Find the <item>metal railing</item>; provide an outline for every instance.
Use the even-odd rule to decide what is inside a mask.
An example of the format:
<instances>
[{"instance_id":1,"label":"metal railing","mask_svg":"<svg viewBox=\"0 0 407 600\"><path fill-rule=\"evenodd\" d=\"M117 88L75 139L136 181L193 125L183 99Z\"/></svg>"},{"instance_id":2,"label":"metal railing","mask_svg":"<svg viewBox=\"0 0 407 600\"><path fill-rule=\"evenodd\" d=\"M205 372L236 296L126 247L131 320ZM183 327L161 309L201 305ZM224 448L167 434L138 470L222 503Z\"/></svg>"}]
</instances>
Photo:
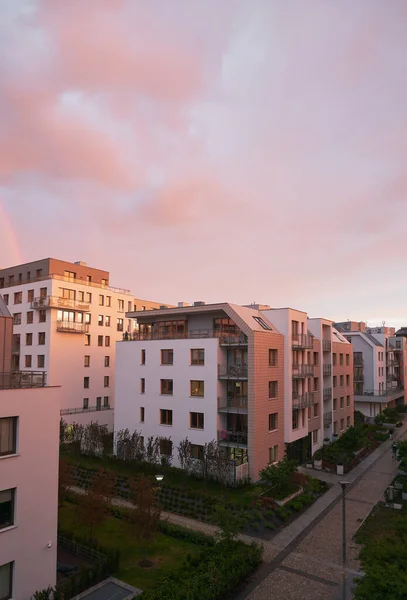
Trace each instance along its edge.
<instances>
[{"instance_id":1,"label":"metal railing","mask_svg":"<svg viewBox=\"0 0 407 600\"><path fill-rule=\"evenodd\" d=\"M66 321L57 321L57 332L78 333L83 334L89 331L89 323L81 323Z\"/></svg>"},{"instance_id":2,"label":"metal railing","mask_svg":"<svg viewBox=\"0 0 407 600\"><path fill-rule=\"evenodd\" d=\"M45 387L47 374L45 371L15 371L10 373L0 373L0 389L23 388Z\"/></svg>"},{"instance_id":3,"label":"metal railing","mask_svg":"<svg viewBox=\"0 0 407 600\"><path fill-rule=\"evenodd\" d=\"M364 362L363 357L364 356L360 357L354 354L354 366L363 366Z\"/></svg>"},{"instance_id":4,"label":"metal railing","mask_svg":"<svg viewBox=\"0 0 407 600\"><path fill-rule=\"evenodd\" d=\"M324 388L323 391L323 399L324 401L328 401L332 399L332 388Z\"/></svg>"},{"instance_id":5,"label":"metal railing","mask_svg":"<svg viewBox=\"0 0 407 600\"><path fill-rule=\"evenodd\" d=\"M399 362L396 360L392 359L388 359L386 362L386 367L391 367L398 366Z\"/></svg>"},{"instance_id":6,"label":"metal railing","mask_svg":"<svg viewBox=\"0 0 407 600\"><path fill-rule=\"evenodd\" d=\"M113 292L126 295L131 295L131 291L127 289L114 287L107 284L97 283L97 282L63 276L58 274L46 274L38 277L34 277L23 279L20 281L16 280L11 283L8 283L1 288L0 289L5 289L9 287L13 287L34 282L45 281L50 279L54 279L65 282L69 283L73 283L78 285L82 285L90 287L94 287Z\"/></svg>"},{"instance_id":7,"label":"metal railing","mask_svg":"<svg viewBox=\"0 0 407 600\"><path fill-rule=\"evenodd\" d=\"M364 376L363 374L359 374L355 375L354 373L354 376L353 381L355 382L359 382L363 383L364 381Z\"/></svg>"},{"instance_id":8,"label":"metal railing","mask_svg":"<svg viewBox=\"0 0 407 600\"><path fill-rule=\"evenodd\" d=\"M332 423L333 420L332 415L331 413L324 413L323 417L324 427L329 427Z\"/></svg>"},{"instance_id":9,"label":"metal railing","mask_svg":"<svg viewBox=\"0 0 407 600\"><path fill-rule=\"evenodd\" d=\"M292 410L306 408L315 404L315 397L313 392L307 392L307 393L300 395L293 393L292 400Z\"/></svg>"},{"instance_id":10,"label":"metal railing","mask_svg":"<svg viewBox=\"0 0 407 600\"><path fill-rule=\"evenodd\" d=\"M137 331L128 334L128 337L123 341L143 341L181 339L195 339L218 338L221 345L247 345L248 341L247 336L242 333L230 333L217 330L205 329L198 329L182 332L175 332L153 331L147 332Z\"/></svg>"},{"instance_id":11,"label":"metal railing","mask_svg":"<svg viewBox=\"0 0 407 600\"><path fill-rule=\"evenodd\" d=\"M359 394L356 390L353 394L360 396L385 397L394 396L392 395L399 394L404 391L404 386L398 386L396 387L389 387L381 391L379 390L371 390L363 389Z\"/></svg>"},{"instance_id":12,"label":"metal railing","mask_svg":"<svg viewBox=\"0 0 407 600\"><path fill-rule=\"evenodd\" d=\"M332 372L332 364L328 363L324 364L323 365L323 376L331 376Z\"/></svg>"},{"instance_id":13,"label":"metal railing","mask_svg":"<svg viewBox=\"0 0 407 600\"><path fill-rule=\"evenodd\" d=\"M247 411L248 407L248 396L228 396L226 397L218 397L218 410L225 410L234 409Z\"/></svg>"},{"instance_id":14,"label":"metal railing","mask_svg":"<svg viewBox=\"0 0 407 600\"><path fill-rule=\"evenodd\" d=\"M311 349L313 348L313 336L306 334L293 334L292 337L292 347L296 348Z\"/></svg>"},{"instance_id":15,"label":"metal railing","mask_svg":"<svg viewBox=\"0 0 407 600\"><path fill-rule=\"evenodd\" d=\"M36 297L31 303L31 308L39 310L49 308L68 309L87 312L90 308L90 304L76 300L72 299L52 296L45 296L43 297Z\"/></svg>"},{"instance_id":16,"label":"metal railing","mask_svg":"<svg viewBox=\"0 0 407 600\"><path fill-rule=\"evenodd\" d=\"M86 408L82 407L78 408L62 409L60 411L60 415L66 415L83 413L110 410L112 407L109 405L106 406L105 405L101 406L89 406Z\"/></svg>"},{"instance_id":17,"label":"metal railing","mask_svg":"<svg viewBox=\"0 0 407 600\"><path fill-rule=\"evenodd\" d=\"M236 378L237 379L243 378L243 379L248 377L248 370L247 366L243 365L218 365L218 377Z\"/></svg>"},{"instance_id":18,"label":"metal railing","mask_svg":"<svg viewBox=\"0 0 407 600\"><path fill-rule=\"evenodd\" d=\"M219 443L243 445L247 446L248 438L248 433L243 431L237 431L219 430L218 433L218 439Z\"/></svg>"},{"instance_id":19,"label":"metal railing","mask_svg":"<svg viewBox=\"0 0 407 600\"><path fill-rule=\"evenodd\" d=\"M331 340L325 339L323 339L322 342L322 346L323 352L327 352L331 351L332 344Z\"/></svg>"},{"instance_id":20,"label":"metal railing","mask_svg":"<svg viewBox=\"0 0 407 600\"><path fill-rule=\"evenodd\" d=\"M302 365L295 364L297 365L292 365L292 377L296 379L301 378L309 377L313 377L314 375L315 365L305 364L300 364Z\"/></svg>"}]
</instances>

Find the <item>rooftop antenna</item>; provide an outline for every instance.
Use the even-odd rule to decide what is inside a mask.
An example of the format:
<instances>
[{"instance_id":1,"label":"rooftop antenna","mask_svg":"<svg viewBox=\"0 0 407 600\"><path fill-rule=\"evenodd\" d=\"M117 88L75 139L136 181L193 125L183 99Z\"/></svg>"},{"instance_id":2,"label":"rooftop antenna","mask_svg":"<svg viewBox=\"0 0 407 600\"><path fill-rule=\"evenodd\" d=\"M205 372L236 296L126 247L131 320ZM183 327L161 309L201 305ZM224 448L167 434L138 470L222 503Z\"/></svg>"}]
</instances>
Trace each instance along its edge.
<instances>
[{"instance_id":1,"label":"rooftop antenna","mask_svg":"<svg viewBox=\"0 0 407 600\"><path fill-rule=\"evenodd\" d=\"M385 321L382 321L382 326L385 327Z\"/></svg>"}]
</instances>

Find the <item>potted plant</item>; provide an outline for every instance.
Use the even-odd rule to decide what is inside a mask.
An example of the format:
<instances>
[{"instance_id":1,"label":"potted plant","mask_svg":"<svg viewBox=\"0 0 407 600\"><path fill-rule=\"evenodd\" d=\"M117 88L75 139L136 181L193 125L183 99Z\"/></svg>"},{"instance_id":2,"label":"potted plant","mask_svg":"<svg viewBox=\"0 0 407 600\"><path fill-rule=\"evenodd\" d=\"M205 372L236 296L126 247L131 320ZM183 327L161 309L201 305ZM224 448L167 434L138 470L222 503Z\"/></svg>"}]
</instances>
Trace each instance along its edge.
<instances>
[{"instance_id":1,"label":"potted plant","mask_svg":"<svg viewBox=\"0 0 407 600\"><path fill-rule=\"evenodd\" d=\"M339 463L335 466L337 466L337 474L339 475L343 475L344 473L344 465L340 463Z\"/></svg>"},{"instance_id":2,"label":"potted plant","mask_svg":"<svg viewBox=\"0 0 407 600\"><path fill-rule=\"evenodd\" d=\"M322 453L321 448L314 453L313 459L314 467L317 470L322 470Z\"/></svg>"}]
</instances>

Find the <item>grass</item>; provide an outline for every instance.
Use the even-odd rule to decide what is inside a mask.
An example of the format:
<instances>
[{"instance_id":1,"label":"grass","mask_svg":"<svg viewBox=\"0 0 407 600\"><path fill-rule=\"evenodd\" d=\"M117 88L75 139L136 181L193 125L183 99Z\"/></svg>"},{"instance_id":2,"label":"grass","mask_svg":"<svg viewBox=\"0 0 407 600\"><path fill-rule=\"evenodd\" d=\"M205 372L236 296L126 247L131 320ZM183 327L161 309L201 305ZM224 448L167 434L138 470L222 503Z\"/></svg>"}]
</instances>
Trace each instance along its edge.
<instances>
[{"instance_id":1,"label":"grass","mask_svg":"<svg viewBox=\"0 0 407 600\"><path fill-rule=\"evenodd\" d=\"M407 504L403 502L403 506L401 510L395 510L390 508L386 508L383 503L379 503L375 507L355 536L357 543L368 546L372 546L377 544L384 539L391 539L397 537L401 530L405 529L407 525Z\"/></svg>"},{"instance_id":2,"label":"grass","mask_svg":"<svg viewBox=\"0 0 407 600\"><path fill-rule=\"evenodd\" d=\"M120 549L120 566L115 576L129 584L144 590L150 589L156 582L158 574L164 574L181 565L184 559L189 555L194 556L201 550L200 546L159 533L154 540L149 543L145 552L145 544L141 545L136 539L132 538L125 521L110 516L99 529L96 535L97 541L105 548ZM83 526L77 521L77 506L66 502L59 510L59 524L62 530L69 531L80 537L86 537L86 532ZM139 562L146 558L152 562L154 566L146 568L140 566Z\"/></svg>"}]
</instances>

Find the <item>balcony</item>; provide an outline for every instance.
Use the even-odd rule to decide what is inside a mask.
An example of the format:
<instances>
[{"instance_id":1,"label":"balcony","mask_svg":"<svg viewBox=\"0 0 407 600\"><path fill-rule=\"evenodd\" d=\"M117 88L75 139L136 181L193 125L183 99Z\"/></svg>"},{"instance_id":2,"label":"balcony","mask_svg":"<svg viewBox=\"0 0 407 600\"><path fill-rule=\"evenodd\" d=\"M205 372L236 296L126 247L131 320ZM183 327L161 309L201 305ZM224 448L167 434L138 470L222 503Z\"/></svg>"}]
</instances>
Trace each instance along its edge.
<instances>
[{"instance_id":1,"label":"balcony","mask_svg":"<svg viewBox=\"0 0 407 600\"><path fill-rule=\"evenodd\" d=\"M404 390L403 386L399 386L395 387L389 387L383 391L377 390L369 390L365 389L361 390L355 390L354 395L355 402L385 403L386 403L400 396L404 395Z\"/></svg>"},{"instance_id":2,"label":"balcony","mask_svg":"<svg viewBox=\"0 0 407 600\"><path fill-rule=\"evenodd\" d=\"M386 362L386 367L394 367L399 365L398 361L393 359L388 359Z\"/></svg>"},{"instance_id":3,"label":"balcony","mask_svg":"<svg viewBox=\"0 0 407 600\"><path fill-rule=\"evenodd\" d=\"M292 375L293 379L299 379L303 378L312 377L314 376L314 371L315 367L314 365L304 364L300 365L296 364L297 365L292 365Z\"/></svg>"},{"instance_id":4,"label":"balcony","mask_svg":"<svg viewBox=\"0 0 407 600\"><path fill-rule=\"evenodd\" d=\"M327 428L332 424L332 414L330 413L324 413L323 417L324 427Z\"/></svg>"},{"instance_id":5,"label":"balcony","mask_svg":"<svg viewBox=\"0 0 407 600\"><path fill-rule=\"evenodd\" d=\"M156 331L144 332L136 331L130 334L129 335L127 341L144 341L161 340L184 339L195 339L218 338L221 346L245 346L248 342L248 337L241 332L237 333L222 332L224 331L206 329L197 329L184 332L170 332Z\"/></svg>"},{"instance_id":6,"label":"balcony","mask_svg":"<svg viewBox=\"0 0 407 600\"><path fill-rule=\"evenodd\" d=\"M85 323L79 323L67 321L57 321L57 332L73 333L77 333L82 334L89 332L89 324Z\"/></svg>"},{"instance_id":7,"label":"balcony","mask_svg":"<svg viewBox=\"0 0 407 600\"><path fill-rule=\"evenodd\" d=\"M243 413L247 414L248 408L248 400L247 396L229 396L225 398L223 397L218 398L218 412L236 412Z\"/></svg>"},{"instance_id":8,"label":"balcony","mask_svg":"<svg viewBox=\"0 0 407 600\"><path fill-rule=\"evenodd\" d=\"M42 371L17 371L9 373L0 373L0 389L27 388L43 387L46 386L46 372Z\"/></svg>"},{"instance_id":9,"label":"balcony","mask_svg":"<svg viewBox=\"0 0 407 600\"><path fill-rule=\"evenodd\" d=\"M292 403L292 410L306 408L315 405L314 392L309 392L299 395L293 392Z\"/></svg>"},{"instance_id":10,"label":"balcony","mask_svg":"<svg viewBox=\"0 0 407 600\"><path fill-rule=\"evenodd\" d=\"M328 401L332 400L332 388L324 388L323 391L323 399L324 401Z\"/></svg>"},{"instance_id":11,"label":"balcony","mask_svg":"<svg viewBox=\"0 0 407 600\"><path fill-rule=\"evenodd\" d=\"M354 366L363 366L364 363L363 356L359 356L359 355L355 353L354 356Z\"/></svg>"},{"instance_id":12,"label":"balcony","mask_svg":"<svg viewBox=\"0 0 407 600\"><path fill-rule=\"evenodd\" d=\"M363 383L364 381L364 377L363 373L361 374L354 374L354 376L353 381L359 383Z\"/></svg>"},{"instance_id":13,"label":"balcony","mask_svg":"<svg viewBox=\"0 0 407 600\"><path fill-rule=\"evenodd\" d=\"M248 370L247 366L243 365L218 365L218 377L222 379L222 378L231 379L247 379L248 375Z\"/></svg>"},{"instance_id":14,"label":"balcony","mask_svg":"<svg viewBox=\"0 0 407 600\"><path fill-rule=\"evenodd\" d=\"M322 348L323 352L329 352L331 351L331 347L332 345L331 340L327 339L323 339L322 342Z\"/></svg>"},{"instance_id":15,"label":"balcony","mask_svg":"<svg viewBox=\"0 0 407 600\"><path fill-rule=\"evenodd\" d=\"M90 310L90 304L71 299L52 296L46 296L44 297L38 297L34 299L31 303L31 308L39 310L50 308L65 309L87 312Z\"/></svg>"},{"instance_id":16,"label":"balcony","mask_svg":"<svg viewBox=\"0 0 407 600\"><path fill-rule=\"evenodd\" d=\"M109 405L105 406L88 406L87 408L81 407L77 408L63 409L60 410L60 414L61 416L65 415L76 414L102 411L111 410L112 407Z\"/></svg>"},{"instance_id":17,"label":"balcony","mask_svg":"<svg viewBox=\"0 0 407 600\"><path fill-rule=\"evenodd\" d=\"M323 376L331 376L332 372L332 364L328 363L324 364L323 365Z\"/></svg>"},{"instance_id":18,"label":"balcony","mask_svg":"<svg viewBox=\"0 0 407 600\"><path fill-rule=\"evenodd\" d=\"M313 336L306 334L293 334L292 337L292 346L293 348L302 349L312 349L313 347Z\"/></svg>"},{"instance_id":19,"label":"balcony","mask_svg":"<svg viewBox=\"0 0 407 600\"><path fill-rule=\"evenodd\" d=\"M234 431L222 430L218 432L218 440L219 444L224 445L229 445L237 447L247 447L248 440L248 436L247 432L241 431Z\"/></svg>"}]
</instances>

